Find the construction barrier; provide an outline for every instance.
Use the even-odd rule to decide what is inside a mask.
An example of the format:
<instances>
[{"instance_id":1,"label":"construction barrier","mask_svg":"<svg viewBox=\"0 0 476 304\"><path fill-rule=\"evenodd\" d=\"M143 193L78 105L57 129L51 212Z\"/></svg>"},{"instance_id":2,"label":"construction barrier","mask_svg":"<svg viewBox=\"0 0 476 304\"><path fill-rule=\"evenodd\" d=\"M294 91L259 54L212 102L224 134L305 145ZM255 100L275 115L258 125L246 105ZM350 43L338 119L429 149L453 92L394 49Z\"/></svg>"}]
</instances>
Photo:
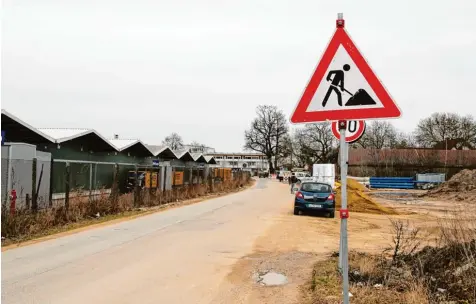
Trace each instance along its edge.
<instances>
[{"instance_id":1,"label":"construction barrier","mask_svg":"<svg viewBox=\"0 0 476 304\"><path fill-rule=\"evenodd\" d=\"M223 181L230 181L232 178L232 172L231 168L215 168L214 172L214 176L219 178Z\"/></svg>"}]
</instances>

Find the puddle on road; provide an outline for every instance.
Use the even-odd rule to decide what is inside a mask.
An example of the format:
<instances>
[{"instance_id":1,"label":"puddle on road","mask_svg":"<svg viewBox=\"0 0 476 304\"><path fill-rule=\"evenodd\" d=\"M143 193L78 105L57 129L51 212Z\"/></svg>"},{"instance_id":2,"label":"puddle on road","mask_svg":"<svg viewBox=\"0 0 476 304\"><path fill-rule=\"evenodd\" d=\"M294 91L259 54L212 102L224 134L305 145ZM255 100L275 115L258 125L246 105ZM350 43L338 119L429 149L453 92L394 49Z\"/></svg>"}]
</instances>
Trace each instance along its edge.
<instances>
[{"instance_id":1,"label":"puddle on road","mask_svg":"<svg viewBox=\"0 0 476 304\"><path fill-rule=\"evenodd\" d=\"M265 286L277 286L284 285L288 283L288 279L285 275L275 272L271 271L261 275L257 273L256 272L253 276L253 280L258 283Z\"/></svg>"}]
</instances>

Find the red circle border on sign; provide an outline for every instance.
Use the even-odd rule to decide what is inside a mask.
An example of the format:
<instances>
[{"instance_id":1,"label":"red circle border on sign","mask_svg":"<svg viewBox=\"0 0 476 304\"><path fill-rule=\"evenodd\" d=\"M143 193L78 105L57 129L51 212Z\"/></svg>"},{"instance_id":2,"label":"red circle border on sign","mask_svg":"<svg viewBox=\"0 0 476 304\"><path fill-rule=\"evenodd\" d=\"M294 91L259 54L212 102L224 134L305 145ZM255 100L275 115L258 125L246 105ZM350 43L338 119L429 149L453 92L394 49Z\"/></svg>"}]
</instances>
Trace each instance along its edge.
<instances>
[{"instance_id":1,"label":"red circle border on sign","mask_svg":"<svg viewBox=\"0 0 476 304\"><path fill-rule=\"evenodd\" d=\"M346 138L346 142L348 143L352 143L356 141L361 138L365 131L366 127L365 121L361 120L357 122L359 123L358 127L358 132L350 137ZM340 134L338 128L338 122L333 120L331 128L334 135L337 139L340 139Z\"/></svg>"}]
</instances>

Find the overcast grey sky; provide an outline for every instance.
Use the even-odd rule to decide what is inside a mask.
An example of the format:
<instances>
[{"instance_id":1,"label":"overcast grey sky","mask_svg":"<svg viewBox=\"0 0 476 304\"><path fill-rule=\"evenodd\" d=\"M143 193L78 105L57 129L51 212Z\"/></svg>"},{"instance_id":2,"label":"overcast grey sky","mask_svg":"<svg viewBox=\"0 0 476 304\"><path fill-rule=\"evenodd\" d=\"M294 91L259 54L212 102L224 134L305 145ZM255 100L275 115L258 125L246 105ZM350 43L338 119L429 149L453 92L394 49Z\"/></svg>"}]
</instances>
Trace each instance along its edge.
<instances>
[{"instance_id":1,"label":"overcast grey sky","mask_svg":"<svg viewBox=\"0 0 476 304\"><path fill-rule=\"evenodd\" d=\"M289 116L294 108L335 28L336 13L343 11L348 32L403 112L403 117L393 123L404 131L411 131L419 120L436 111L451 111L476 115L476 17L476 0L433 1L428 0L292 1L242 1L88 0L4 0L2 24L2 107L37 127L83 127L95 129L108 137L117 132L124 138L139 138L150 144L160 143L170 132L179 132L187 143L194 139L223 151L238 151L243 147L243 133L255 115L255 107L261 104L275 104Z\"/></svg>"}]
</instances>

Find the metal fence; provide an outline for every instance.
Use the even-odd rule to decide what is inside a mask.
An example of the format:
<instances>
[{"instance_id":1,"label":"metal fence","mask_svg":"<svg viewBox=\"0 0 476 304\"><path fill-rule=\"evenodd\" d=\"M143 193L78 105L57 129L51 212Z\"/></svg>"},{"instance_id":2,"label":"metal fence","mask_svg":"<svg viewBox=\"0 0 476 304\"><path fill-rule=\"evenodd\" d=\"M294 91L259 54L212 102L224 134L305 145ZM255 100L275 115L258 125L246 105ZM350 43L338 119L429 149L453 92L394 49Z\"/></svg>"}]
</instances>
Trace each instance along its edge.
<instances>
[{"instance_id":1,"label":"metal fence","mask_svg":"<svg viewBox=\"0 0 476 304\"><path fill-rule=\"evenodd\" d=\"M164 165L158 167L128 163L96 162L54 159L40 159L36 158L32 160L18 159L11 159L8 154L2 154L2 190L4 207L12 203L9 194L13 188L17 191L16 208L45 208L64 205L71 197L80 197L93 198L110 194L114 185L117 184L117 194L123 194L147 188L157 191L165 191L198 184L207 184L211 181L215 184L223 181L223 176L216 176L217 169L208 166ZM230 176L242 177L241 173L231 173L231 168L223 170L230 170Z\"/></svg>"},{"instance_id":2,"label":"metal fence","mask_svg":"<svg viewBox=\"0 0 476 304\"><path fill-rule=\"evenodd\" d=\"M51 168L51 154L46 152L36 151L35 146L21 144L21 145L2 146L1 161L1 182L2 204L5 208L8 201L10 203L10 197L15 191L16 195L16 205L19 207L34 207L38 206L40 208L48 205L50 194L50 181L52 173Z\"/></svg>"},{"instance_id":3,"label":"metal fence","mask_svg":"<svg viewBox=\"0 0 476 304\"><path fill-rule=\"evenodd\" d=\"M52 193L64 193L66 189L68 174L69 176L69 183L70 189L93 190L104 188L112 188L115 163L84 162L65 160L53 160L53 168ZM134 164L128 164L130 168L134 168Z\"/></svg>"}]
</instances>

